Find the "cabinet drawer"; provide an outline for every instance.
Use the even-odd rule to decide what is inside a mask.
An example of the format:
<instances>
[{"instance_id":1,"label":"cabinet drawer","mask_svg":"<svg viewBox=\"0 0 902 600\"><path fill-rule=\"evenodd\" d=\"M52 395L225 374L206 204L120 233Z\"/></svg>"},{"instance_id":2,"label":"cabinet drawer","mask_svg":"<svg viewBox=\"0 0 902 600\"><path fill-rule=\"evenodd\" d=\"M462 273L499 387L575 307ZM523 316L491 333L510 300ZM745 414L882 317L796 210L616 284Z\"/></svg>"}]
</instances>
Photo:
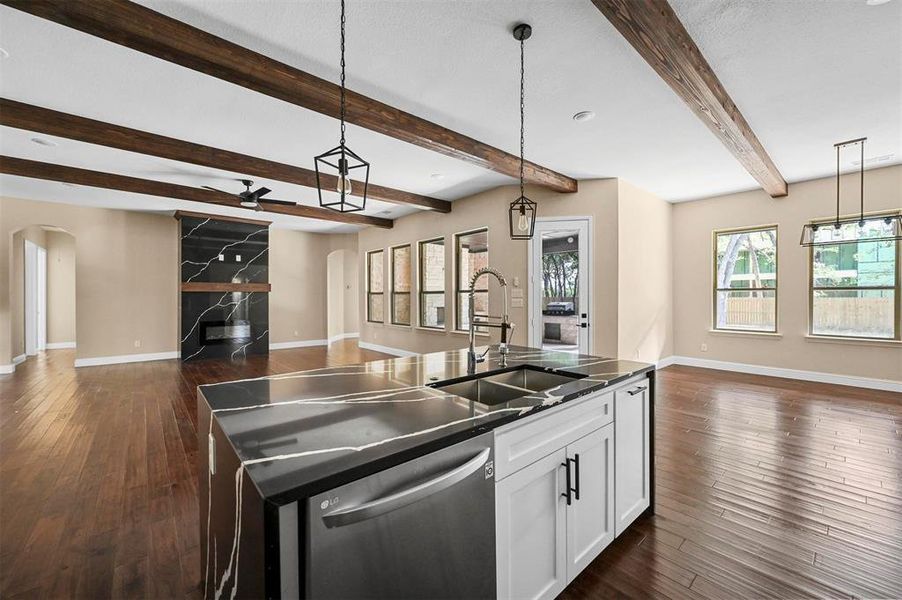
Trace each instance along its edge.
<instances>
[{"instance_id":1,"label":"cabinet drawer","mask_svg":"<svg viewBox=\"0 0 902 600\"><path fill-rule=\"evenodd\" d=\"M538 414L495 431L495 473L496 481L500 480L614 420L613 391L606 390L586 397L568 402L560 406Z\"/></svg>"}]
</instances>

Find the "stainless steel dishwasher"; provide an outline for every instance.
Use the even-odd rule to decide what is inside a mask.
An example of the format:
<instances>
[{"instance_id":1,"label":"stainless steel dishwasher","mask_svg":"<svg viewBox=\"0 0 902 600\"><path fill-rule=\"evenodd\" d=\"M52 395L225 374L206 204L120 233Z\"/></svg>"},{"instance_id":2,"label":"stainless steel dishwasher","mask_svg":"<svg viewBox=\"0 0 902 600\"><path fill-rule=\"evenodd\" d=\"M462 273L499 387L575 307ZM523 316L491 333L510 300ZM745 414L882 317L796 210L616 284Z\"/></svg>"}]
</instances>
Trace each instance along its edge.
<instances>
[{"instance_id":1,"label":"stainless steel dishwasher","mask_svg":"<svg viewBox=\"0 0 902 600\"><path fill-rule=\"evenodd\" d=\"M307 507L306 592L307 598L420 598L494 598L496 594L493 437L488 433L310 498Z\"/></svg>"}]
</instances>

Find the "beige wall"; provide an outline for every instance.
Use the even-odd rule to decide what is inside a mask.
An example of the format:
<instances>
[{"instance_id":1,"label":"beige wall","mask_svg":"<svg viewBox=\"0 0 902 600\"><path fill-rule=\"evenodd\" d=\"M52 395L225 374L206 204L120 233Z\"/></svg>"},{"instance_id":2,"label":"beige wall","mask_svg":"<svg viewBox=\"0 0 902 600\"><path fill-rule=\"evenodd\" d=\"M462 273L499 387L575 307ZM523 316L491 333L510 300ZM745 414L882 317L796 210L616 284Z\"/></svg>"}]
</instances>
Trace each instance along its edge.
<instances>
[{"instance_id":1,"label":"beige wall","mask_svg":"<svg viewBox=\"0 0 902 600\"><path fill-rule=\"evenodd\" d=\"M902 381L902 345L813 340L806 338L808 327L808 282L809 252L798 244L803 224L813 218L830 217L835 197L834 178L790 184L788 197L774 199L759 190L676 204L673 209L674 292L673 317L676 355L716 360ZM712 333L712 230L759 225L778 224L778 330L782 337ZM866 208L873 211L902 208L902 165L869 171L866 175ZM843 177L843 212L851 213L858 207L857 174ZM707 352L701 352L702 343L707 345Z\"/></svg>"},{"instance_id":2,"label":"beige wall","mask_svg":"<svg viewBox=\"0 0 902 600\"><path fill-rule=\"evenodd\" d=\"M43 225L59 227L74 235L76 258L76 320L78 324L77 358L174 351L177 333L178 272L177 253L177 223L171 216L81 207L73 205L2 198L0 220L0 281L9 282L9 292L0 295L0 364L10 364L13 350L20 347L17 281L17 251L13 239L16 232L24 228ZM135 347L135 340L140 340L140 347Z\"/></svg>"},{"instance_id":3,"label":"beige wall","mask_svg":"<svg viewBox=\"0 0 902 600\"><path fill-rule=\"evenodd\" d=\"M358 255L356 249L356 235L353 249L343 248L332 250L327 257L327 335L329 339L347 334L358 334L358 312L359 300L358 296L357 265Z\"/></svg>"},{"instance_id":4,"label":"beige wall","mask_svg":"<svg viewBox=\"0 0 902 600\"><path fill-rule=\"evenodd\" d=\"M285 343L327 339L330 319L337 314L340 322L344 323L344 310L354 312L348 322L353 323L356 319L356 281L344 296L344 305L331 311L328 302L328 258L330 253L338 251L354 253L348 260L356 261L357 234L320 234L273 228L270 232L270 248L269 265L272 288L269 300L269 317L270 343ZM355 294L352 300L346 297L350 293ZM354 274L356 278L356 264L353 264Z\"/></svg>"},{"instance_id":5,"label":"beige wall","mask_svg":"<svg viewBox=\"0 0 902 600\"><path fill-rule=\"evenodd\" d=\"M528 242L509 240L507 207L518 191L512 186L506 186L455 201L452 212L442 215L423 211L397 220L391 230L365 229L359 235L361 341L409 351L424 352L465 347L467 335L451 331L454 326L453 286L454 268L453 234L485 226L489 229L489 263L503 272L512 288L517 278L525 296L524 308L510 308L511 319L517 326L513 340L515 344L527 344L528 308ZM539 217L588 216L593 217L593 353L614 357L621 352L619 330L625 323L630 336L622 340L623 351L631 357L638 351L645 360L657 360L672 348L668 305L670 290L667 277L671 245L665 233L652 252L644 252L639 260L659 279L646 286L660 298L630 307L626 321L621 320L618 307L620 280L618 258L621 231L618 214L627 202L625 221L631 226L640 219L653 221L655 232L669 229L670 205L631 186L622 187L616 179L580 181L579 193L561 194L529 186L527 196L538 202ZM365 319L365 252L412 242L417 253L416 242L444 235L446 250L446 330L437 331L393 325L368 323ZM496 315L501 313L502 296L493 278L490 282L490 313ZM418 313L418 298L414 295L411 307L415 322ZM632 251L634 243L624 243L624 251ZM386 275L389 267L389 254L384 255ZM623 300L632 301L634 296L626 293ZM490 339L497 340L499 335L494 330ZM414 282L417 261L414 259Z\"/></svg>"},{"instance_id":6,"label":"beige wall","mask_svg":"<svg viewBox=\"0 0 902 600\"><path fill-rule=\"evenodd\" d=\"M48 344L61 343L76 343L76 276L75 238L68 233L56 231L47 231L45 236L47 256L47 340Z\"/></svg>"},{"instance_id":7,"label":"beige wall","mask_svg":"<svg viewBox=\"0 0 902 600\"><path fill-rule=\"evenodd\" d=\"M618 347L616 355L622 358L653 362L673 354L672 301L672 281L673 271L672 248L672 204L663 201L652 194L619 179L618 248Z\"/></svg>"},{"instance_id":8,"label":"beige wall","mask_svg":"<svg viewBox=\"0 0 902 600\"><path fill-rule=\"evenodd\" d=\"M2 198L0 207L0 275L0 281L9 282L0 295L0 365L10 365L13 357L24 352L24 239L29 239L48 249L48 342L73 342L77 323L77 358L84 358L178 351L178 221L170 215L93 208L47 202ZM344 272L349 282L344 291L344 314L340 314L343 332L356 332L359 293L356 278L357 234L325 235L272 228L270 250L270 339L272 343L326 339L327 328L326 269L328 253L339 250L345 253ZM76 300L72 303L53 291L73 286ZM74 320L55 304L56 298L75 310ZM72 234L45 232L40 226L59 227ZM62 266L74 263L74 272Z\"/></svg>"}]
</instances>

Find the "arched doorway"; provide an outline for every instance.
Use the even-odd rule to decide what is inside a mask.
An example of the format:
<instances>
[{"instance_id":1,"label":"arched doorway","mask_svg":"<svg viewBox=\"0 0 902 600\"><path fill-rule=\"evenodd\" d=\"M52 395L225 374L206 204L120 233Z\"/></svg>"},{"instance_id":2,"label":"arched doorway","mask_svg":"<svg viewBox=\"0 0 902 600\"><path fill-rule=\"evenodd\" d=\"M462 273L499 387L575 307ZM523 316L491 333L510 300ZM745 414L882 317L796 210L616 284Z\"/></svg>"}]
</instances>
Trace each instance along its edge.
<instances>
[{"instance_id":1,"label":"arched doorway","mask_svg":"<svg viewBox=\"0 0 902 600\"><path fill-rule=\"evenodd\" d=\"M358 297L357 252L349 249L340 249L327 254L327 334L329 343L358 335Z\"/></svg>"},{"instance_id":2,"label":"arched doorway","mask_svg":"<svg viewBox=\"0 0 902 600\"><path fill-rule=\"evenodd\" d=\"M13 362L16 364L47 350L71 349L76 347L76 297L75 286L76 268L74 236L63 229L52 225L33 225L16 230L11 237L11 259L12 273L9 300L12 327L11 336Z\"/></svg>"}]
</instances>

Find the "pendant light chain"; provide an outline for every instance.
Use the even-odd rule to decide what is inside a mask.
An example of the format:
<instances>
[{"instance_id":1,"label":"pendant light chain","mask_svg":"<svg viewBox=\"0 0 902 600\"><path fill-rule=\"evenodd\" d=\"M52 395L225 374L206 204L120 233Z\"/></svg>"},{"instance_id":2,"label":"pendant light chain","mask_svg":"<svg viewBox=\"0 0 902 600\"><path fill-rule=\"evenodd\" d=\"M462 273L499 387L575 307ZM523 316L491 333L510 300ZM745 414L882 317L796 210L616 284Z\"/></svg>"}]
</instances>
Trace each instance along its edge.
<instances>
[{"instance_id":1,"label":"pendant light chain","mask_svg":"<svg viewBox=\"0 0 902 600\"><path fill-rule=\"evenodd\" d=\"M520 196L524 197L524 133L525 129L524 124L525 105L524 96L525 69L524 50L524 39L520 38L520 61L521 63L520 76L520 164L519 175L520 173Z\"/></svg>"},{"instance_id":2,"label":"pendant light chain","mask_svg":"<svg viewBox=\"0 0 902 600\"><path fill-rule=\"evenodd\" d=\"M346 21L345 12L345 0L341 0L340 37L340 72L340 125L341 129L340 142L341 146L345 144L345 25Z\"/></svg>"}]
</instances>

